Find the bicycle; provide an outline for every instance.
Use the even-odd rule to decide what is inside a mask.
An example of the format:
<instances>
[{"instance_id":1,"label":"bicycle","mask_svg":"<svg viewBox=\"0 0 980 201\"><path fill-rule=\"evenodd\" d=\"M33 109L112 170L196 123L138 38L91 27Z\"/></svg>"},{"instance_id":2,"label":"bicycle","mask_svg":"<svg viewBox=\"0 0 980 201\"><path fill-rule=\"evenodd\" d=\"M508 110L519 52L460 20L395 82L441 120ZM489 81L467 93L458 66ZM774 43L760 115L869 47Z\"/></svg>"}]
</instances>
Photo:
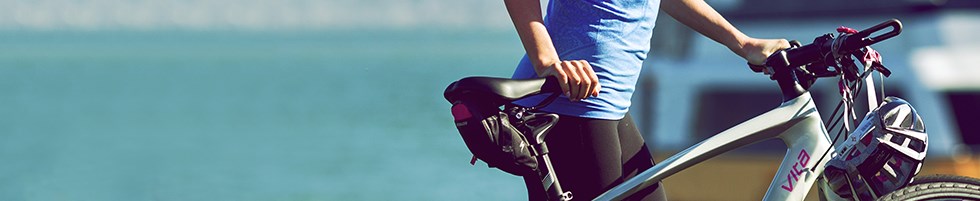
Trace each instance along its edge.
<instances>
[{"instance_id":1,"label":"bicycle","mask_svg":"<svg viewBox=\"0 0 980 201\"><path fill-rule=\"evenodd\" d=\"M902 29L901 23L894 19L861 31L845 28L838 28L839 35L827 34L816 38L812 44L803 45L794 41L791 48L779 51L770 56L764 66L753 66L756 72L765 71L778 84L784 100L780 106L723 131L664 160L647 170L599 195L595 200L621 200L670 176L687 168L721 154L745 146L777 137L786 144L787 150L763 200L802 200L813 185L818 184L821 200L864 200L871 199L892 200L961 199L980 200L980 179L955 176L927 176L911 179L917 173L921 163L902 181L900 177L895 190L887 192L866 192L873 187L865 179L890 179L877 171L883 167L895 174L898 168L911 166L897 159L879 158L861 160L862 165L868 163L884 164L870 173L841 167L841 157L851 161L856 149L854 144L866 143L870 138L871 112L857 125L853 113L853 88L860 93L862 84L867 88L869 110L879 107L872 72L886 76L892 73L880 63L880 56L869 46L898 35ZM483 77L468 77L453 83L446 90L444 95L454 106L454 117L458 117L455 105L465 98L474 98L497 108L520 99L546 93L554 94L536 106L509 110L518 117L517 126L526 136L530 152L539 163L535 170L551 200L572 200L572 193L563 191L551 166L544 138L548 129L558 120L555 114L534 122L525 122L520 118L546 104L558 94L557 80L549 78L523 80ZM817 79L841 77L842 100L828 122L831 126L825 126L808 90ZM891 141L901 140L900 146L920 162L925 155L926 138L923 125L922 134L889 135ZM881 97L884 105L909 104L902 99ZM835 148L839 137L846 131L851 136L866 136L859 139L849 139ZM863 69L855 65L852 57L863 57ZM835 128L839 131L832 141L828 132ZM875 36L870 35L890 27L891 31ZM843 107L843 113L837 113Z\"/></svg>"}]
</instances>

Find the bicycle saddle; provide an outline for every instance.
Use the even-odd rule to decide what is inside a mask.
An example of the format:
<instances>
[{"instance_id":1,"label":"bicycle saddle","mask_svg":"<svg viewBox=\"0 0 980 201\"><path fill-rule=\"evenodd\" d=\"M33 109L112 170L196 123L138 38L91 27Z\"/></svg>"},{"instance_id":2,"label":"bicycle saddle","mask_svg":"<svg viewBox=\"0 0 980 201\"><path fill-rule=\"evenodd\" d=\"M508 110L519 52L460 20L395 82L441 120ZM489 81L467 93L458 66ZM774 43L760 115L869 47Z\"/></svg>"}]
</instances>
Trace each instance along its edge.
<instances>
[{"instance_id":1,"label":"bicycle saddle","mask_svg":"<svg viewBox=\"0 0 980 201\"><path fill-rule=\"evenodd\" d=\"M495 104L503 104L517 100L526 97L544 92L556 92L560 89L555 78L542 78L526 79L522 80L490 77L466 77L449 85L444 93L444 97L450 102L454 102L463 98L475 98L475 100L485 100Z\"/></svg>"}]
</instances>

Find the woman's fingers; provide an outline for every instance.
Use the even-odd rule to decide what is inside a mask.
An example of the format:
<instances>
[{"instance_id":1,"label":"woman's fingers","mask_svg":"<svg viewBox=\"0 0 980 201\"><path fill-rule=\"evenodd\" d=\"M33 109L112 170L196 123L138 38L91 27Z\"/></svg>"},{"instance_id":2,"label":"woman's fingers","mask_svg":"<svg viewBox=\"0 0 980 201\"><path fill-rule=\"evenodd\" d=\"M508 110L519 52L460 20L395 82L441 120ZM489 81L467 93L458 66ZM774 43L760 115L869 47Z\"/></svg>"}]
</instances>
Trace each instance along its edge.
<instances>
[{"instance_id":1,"label":"woman's fingers","mask_svg":"<svg viewBox=\"0 0 980 201\"><path fill-rule=\"evenodd\" d=\"M599 83L598 77L589 63L585 61L582 61L586 67L587 68L584 68L589 76L591 83L589 90L585 91L588 93L592 96L594 97L598 96L601 86Z\"/></svg>"},{"instance_id":2,"label":"woman's fingers","mask_svg":"<svg viewBox=\"0 0 980 201\"><path fill-rule=\"evenodd\" d=\"M576 60L572 61L563 61L566 73L568 74L569 84L569 98L574 101L581 100L589 97L590 96L598 96L598 91L601 86L599 84L598 78L591 66L587 61L581 60Z\"/></svg>"},{"instance_id":3,"label":"woman's fingers","mask_svg":"<svg viewBox=\"0 0 980 201\"><path fill-rule=\"evenodd\" d=\"M594 84L591 77L595 75L589 73L587 69L591 69L588 63L584 61L579 60L575 62L577 67L576 69L581 76L582 79L579 92L579 95L575 96L578 99L584 99L588 97L591 93L591 89Z\"/></svg>"},{"instance_id":4,"label":"woman's fingers","mask_svg":"<svg viewBox=\"0 0 980 201\"><path fill-rule=\"evenodd\" d=\"M581 67L575 61L562 61L564 68L565 73L569 75L568 77L569 89L566 94L570 100L575 101L579 100L578 96L581 93L582 77L577 69Z\"/></svg>"},{"instance_id":5,"label":"woman's fingers","mask_svg":"<svg viewBox=\"0 0 980 201\"><path fill-rule=\"evenodd\" d=\"M556 77L559 80L559 84L563 93L568 96L570 86L568 73L567 75L564 70L564 66L563 62L558 62L554 64L550 72L546 72L545 75L551 74L551 75Z\"/></svg>"},{"instance_id":6,"label":"woman's fingers","mask_svg":"<svg viewBox=\"0 0 980 201\"><path fill-rule=\"evenodd\" d=\"M780 50L785 49L791 47L788 41L784 39L758 39L754 38L748 43L743 47L742 51L744 55L743 57L751 64L756 65L762 65L769 56L774 53Z\"/></svg>"},{"instance_id":7,"label":"woman's fingers","mask_svg":"<svg viewBox=\"0 0 980 201\"><path fill-rule=\"evenodd\" d=\"M576 101L584 99L590 96L598 96L599 89L601 88L597 76L589 63L583 60L574 60L570 61L561 61L554 64L548 69L538 74L541 76L553 76L558 78L562 91L569 99L569 100Z\"/></svg>"}]
</instances>

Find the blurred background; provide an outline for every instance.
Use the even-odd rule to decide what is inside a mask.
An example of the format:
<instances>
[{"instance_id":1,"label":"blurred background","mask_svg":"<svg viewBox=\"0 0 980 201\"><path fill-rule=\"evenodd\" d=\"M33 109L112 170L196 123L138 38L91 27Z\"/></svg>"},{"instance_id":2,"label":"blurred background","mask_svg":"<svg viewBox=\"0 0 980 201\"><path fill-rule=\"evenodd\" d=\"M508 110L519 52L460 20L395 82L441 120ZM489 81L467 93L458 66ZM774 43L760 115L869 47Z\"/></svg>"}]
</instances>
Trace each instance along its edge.
<instances>
[{"instance_id":1,"label":"blurred background","mask_svg":"<svg viewBox=\"0 0 980 201\"><path fill-rule=\"evenodd\" d=\"M526 200L523 180L479 163L468 165L471 156L455 130L441 90L458 78L475 75L509 77L523 51L501 1L403 0L195 0L148 1L140 0L0 0L0 200ZM797 39L805 43L842 25L862 29L895 17L904 22L904 34L876 46L894 73L885 83L886 94L902 96L914 104L928 125L931 144L924 172L980 176L980 126L975 123L980 117L980 52L980 3L968 0L884 0L850 1L710 0L711 4L747 34L757 37ZM775 85L764 76L752 73L737 56L661 14L653 39L653 47L634 99L633 115L659 160L739 122L775 107L781 101ZM669 197L675 200L759 200L772 177L785 148L779 143L763 142L700 164L665 181ZM838 99L832 82L818 82L813 92L822 111L830 112Z\"/></svg>"}]
</instances>

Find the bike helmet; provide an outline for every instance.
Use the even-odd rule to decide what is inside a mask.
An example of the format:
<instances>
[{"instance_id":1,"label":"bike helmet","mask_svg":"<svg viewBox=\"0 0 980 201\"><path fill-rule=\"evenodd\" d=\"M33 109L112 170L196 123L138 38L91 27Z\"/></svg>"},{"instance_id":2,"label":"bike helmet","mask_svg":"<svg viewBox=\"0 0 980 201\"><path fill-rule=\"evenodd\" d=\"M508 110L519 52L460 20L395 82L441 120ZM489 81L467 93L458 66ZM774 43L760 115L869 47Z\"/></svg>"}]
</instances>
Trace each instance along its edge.
<instances>
[{"instance_id":1,"label":"bike helmet","mask_svg":"<svg viewBox=\"0 0 980 201\"><path fill-rule=\"evenodd\" d=\"M856 129L852 132L827 164L823 177L830 190L839 197L857 200L871 200L903 187L909 184L920 169L927 150L927 137L924 124L914 108L907 101L894 97L886 97L882 105L868 113Z\"/></svg>"}]
</instances>

